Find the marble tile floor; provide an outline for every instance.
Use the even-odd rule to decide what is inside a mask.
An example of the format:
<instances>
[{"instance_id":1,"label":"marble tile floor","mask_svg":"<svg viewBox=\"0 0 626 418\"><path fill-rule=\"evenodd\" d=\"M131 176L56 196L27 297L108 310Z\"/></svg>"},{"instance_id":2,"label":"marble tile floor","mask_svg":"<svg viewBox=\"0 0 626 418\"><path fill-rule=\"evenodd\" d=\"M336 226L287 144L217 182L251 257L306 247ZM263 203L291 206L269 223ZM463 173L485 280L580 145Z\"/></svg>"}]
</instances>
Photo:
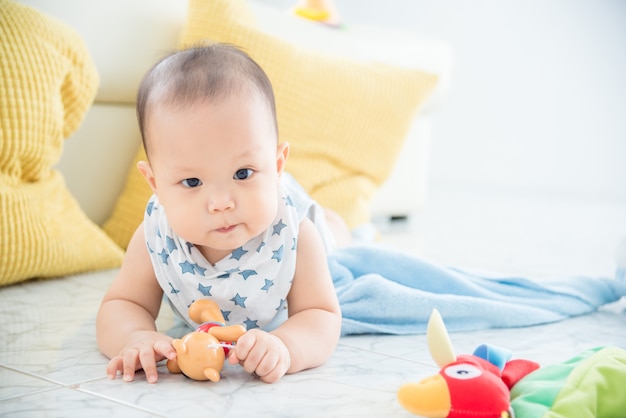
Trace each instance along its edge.
<instances>
[{"instance_id":1,"label":"marble tile floor","mask_svg":"<svg viewBox=\"0 0 626 418\"><path fill-rule=\"evenodd\" d=\"M107 379L104 369L107 360L98 352L95 344L94 321L100 298L116 272L106 271L61 279L31 282L0 289L0 417L93 417L104 416L127 417L263 416L278 417L365 417L412 416L397 403L396 391L404 383L419 380L437 371L427 349L424 335L399 336L371 335L343 337L331 360L321 367L286 377L276 384L268 385L255 379L236 366L226 366L218 383L192 381L181 375L170 375L163 366L158 384L147 384L141 374L131 383ZM518 197L464 197L456 193L451 195L434 195L425 211L411 222L403 225L380 225L382 243L410 250L436 261L459 267L504 271L534 277L579 274L602 276L613 273L613 247L626 233L626 204L525 199ZM477 345L486 342L511 349L515 357L532 359L544 365L563 361L586 349L601 345L615 345L626 348L626 303L624 299L595 313L551 324L517 329L496 329L450 334L457 353L470 353ZM167 330L174 324L170 310L165 306L158 323L160 329Z\"/></svg>"}]
</instances>

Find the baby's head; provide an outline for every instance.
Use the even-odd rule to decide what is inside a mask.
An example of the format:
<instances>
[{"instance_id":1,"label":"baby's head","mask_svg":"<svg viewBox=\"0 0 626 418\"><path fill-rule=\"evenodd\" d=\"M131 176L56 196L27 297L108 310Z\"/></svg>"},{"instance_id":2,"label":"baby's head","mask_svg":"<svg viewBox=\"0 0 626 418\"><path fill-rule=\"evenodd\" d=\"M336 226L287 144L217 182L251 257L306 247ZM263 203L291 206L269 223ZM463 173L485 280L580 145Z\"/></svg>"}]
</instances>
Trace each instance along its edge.
<instances>
[{"instance_id":1,"label":"baby's head","mask_svg":"<svg viewBox=\"0 0 626 418\"><path fill-rule=\"evenodd\" d=\"M244 52L231 45L217 43L187 49L170 54L158 61L144 77L140 85L137 98L137 114L139 126L145 149L150 159L150 119L155 108L161 106L183 109L192 107L199 102L218 103L234 95L245 95L260 94L265 101L278 136L274 94L271 82L261 67Z\"/></svg>"},{"instance_id":2,"label":"baby's head","mask_svg":"<svg viewBox=\"0 0 626 418\"><path fill-rule=\"evenodd\" d=\"M164 209L170 225L177 235L196 245L209 261L215 262L267 229L276 216L279 198L279 178L287 158L289 148L287 143L278 144L274 98L270 81L260 67L244 53L231 46L216 44L177 52L163 59L148 72L139 89L137 110L140 127L149 161L140 162L138 166Z\"/></svg>"}]
</instances>

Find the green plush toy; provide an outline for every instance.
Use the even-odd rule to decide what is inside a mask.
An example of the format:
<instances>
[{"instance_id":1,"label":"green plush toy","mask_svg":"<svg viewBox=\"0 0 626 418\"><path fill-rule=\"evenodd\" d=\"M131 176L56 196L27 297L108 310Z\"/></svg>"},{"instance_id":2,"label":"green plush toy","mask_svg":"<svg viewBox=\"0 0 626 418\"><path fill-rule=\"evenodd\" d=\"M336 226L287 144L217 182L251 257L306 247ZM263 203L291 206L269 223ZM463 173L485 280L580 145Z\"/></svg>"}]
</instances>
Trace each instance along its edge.
<instances>
[{"instance_id":1,"label":"green plush toy","mask_svg":"<svg viewBox=\"0 0 626 418\"><path fill-rule=\"evenodd\" d=\"M511 402L516 418L592 418L609 418L626 417L626 350L617 347L607 346L588 350L563 363L541 367L521 380L511 389Z\"/></svg>"}]
</instances>

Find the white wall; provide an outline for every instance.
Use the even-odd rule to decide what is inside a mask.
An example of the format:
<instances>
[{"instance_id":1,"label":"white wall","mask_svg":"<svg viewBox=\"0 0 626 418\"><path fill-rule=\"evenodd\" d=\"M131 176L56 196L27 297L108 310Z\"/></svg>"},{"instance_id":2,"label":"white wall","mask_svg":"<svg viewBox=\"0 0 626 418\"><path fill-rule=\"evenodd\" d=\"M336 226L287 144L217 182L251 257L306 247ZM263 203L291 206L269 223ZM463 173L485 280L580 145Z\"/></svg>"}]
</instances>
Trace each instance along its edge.
<instances>
[{"instance_id":1,"label":"white wall","mask_svg":"<svg viewBox=\"0 0 626 418\"><path fill-rule=\"evenodd\" d=\"M626 200L626 0L471 0L336 0L336 4L346 23L390 25L446 40L455 49L456 57L451 98L434 117L434 139L431 162L431 191L442 187L491 189L527 193ZM284 0L269 0L280 7L288 8L296 2Z\"/></svg>"}]
</instances>

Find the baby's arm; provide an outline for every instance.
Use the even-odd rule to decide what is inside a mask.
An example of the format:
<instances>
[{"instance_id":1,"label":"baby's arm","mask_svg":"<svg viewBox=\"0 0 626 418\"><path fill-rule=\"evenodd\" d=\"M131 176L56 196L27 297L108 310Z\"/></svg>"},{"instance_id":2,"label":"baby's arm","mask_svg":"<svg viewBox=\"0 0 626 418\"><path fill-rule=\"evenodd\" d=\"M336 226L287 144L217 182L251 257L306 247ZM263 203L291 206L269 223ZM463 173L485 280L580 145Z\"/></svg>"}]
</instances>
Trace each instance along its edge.
<instances>
[{"instance_id":1,"label":"baby's arm","mask_svg":"<svg viewBox=\"0 0 626 418\"><path fill-rule=\"evenodd\" d=\"M161 304L162 291L155 277L151 262L145 245L143 224L136 231L129 244L126 255L118 275L103 298L97 317L96 328L97 342L102 353L111 359L107 367L109 377L114 378L118 372L122 372L125 381L133 380L135 371L143 368L148 382L155 383L158 377L156 366L156 362L166 358L171 359L176 357L176 353L171 344L171 338L156 331L155 321Z\"/></svg>"},{"instance_id":2,"label":"baby's arm","mask_svg":"<svg viewBox=\"0 0 626 418\"><path fill-rule=\"evenodd\" d=\"M288 298L289 318L278 328L269 334L256 330L248 332L238 340L236 348L229 360L233 362L240 362L246 371L256 373L264 382L275 382L286 373L294 373L302 370L319 366L327 360L334 350L340 336L341 316L339 305L328 267L323 244L315 227L307 218L300 225L296 271Z\"/></svg>"}]
</instances>

